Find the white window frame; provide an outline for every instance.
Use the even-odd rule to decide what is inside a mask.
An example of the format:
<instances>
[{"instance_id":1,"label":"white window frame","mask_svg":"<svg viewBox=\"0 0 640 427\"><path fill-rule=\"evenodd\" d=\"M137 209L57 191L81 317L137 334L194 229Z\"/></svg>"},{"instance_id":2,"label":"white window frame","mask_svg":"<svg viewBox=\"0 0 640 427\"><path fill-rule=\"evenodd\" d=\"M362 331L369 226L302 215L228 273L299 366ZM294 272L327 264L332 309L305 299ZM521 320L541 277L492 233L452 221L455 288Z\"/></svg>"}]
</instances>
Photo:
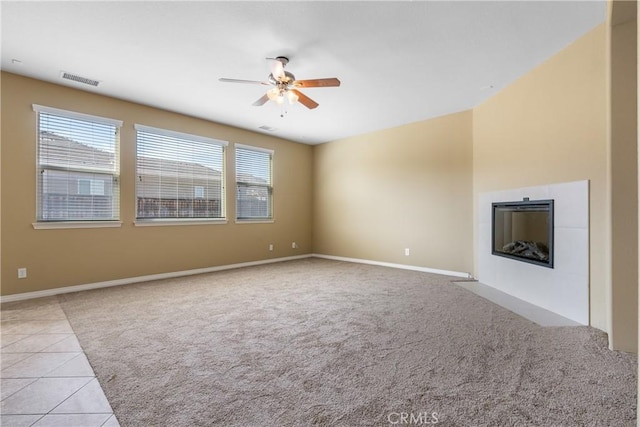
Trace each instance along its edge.
<instances>
[{"instance_id":1,"label":"white window frame","mask_svg":"<svg viewBox=\"0 0 640 427\"><path fill-rule=\"evenodd\" d=\"M122 223L120 220L121 211L120 200L120 131L124 122L119 120L51 107L36 104L32 104L32 108L36 115L36 208L36 222L32 223L34 229L84 228L99 228L120 227ZM42 182L41 175L43 168L40 163L40 113L50 114L71 119L87 121L114 126L117 133L115 140L114 154L115 164L115 170L107 175L111 175L116 189L114 197L117 197L117 209L114 209L114 218L109 220L75 220L71 219L53 220L42 220L41 191ZM76 168L69 168L70 171L87 172L92 172L91 169L78 167ZM95 170L96 173L105 174L104 170Z\"/></svg>"},{"instance_id":2,"label":"white window frame","mask_svg":"<svg viewBox=\"0 0 640 427\"><path fill-rule=\"evenodd\" d=\"M261 147L235 143L234 146L234 162L235 168L234 173L234 177L236 188L235 197L235 206L236 210L235 215L235 222L241 224L273 223L275 219L274 192L274 176L275 152L274 150ZM237 149L239 148L245 150L265 153L270 155L270 182L268 187L269 191L269 195L270 217L257 217L253 218L245 217L239 217L238 198L239 187L244 184L239 183L237 175Z\"/></svg>"},{"instance_id":3,"label":"white window frame","mask_svg":"<svg viewBox=\"0 0 640 427\"><path fill-rule=\"evenodd\" d=\"M187 225L227 224L226 207L226 157L228 143L227 141L176 131L139 124L135 124L134 129L136 130L135 165L136 183L138 179L138 141L137 134L139 131L175 138L183 139L217 145L222 147L221 195L221 218L193 218L183 217L149 218L138 218L138 197L137 184L134 194L135 217L134 224L137 226L164 226ZM193 200L201 200L195 196L195 190L194 188Z\"/></svg>"}]
</instances>

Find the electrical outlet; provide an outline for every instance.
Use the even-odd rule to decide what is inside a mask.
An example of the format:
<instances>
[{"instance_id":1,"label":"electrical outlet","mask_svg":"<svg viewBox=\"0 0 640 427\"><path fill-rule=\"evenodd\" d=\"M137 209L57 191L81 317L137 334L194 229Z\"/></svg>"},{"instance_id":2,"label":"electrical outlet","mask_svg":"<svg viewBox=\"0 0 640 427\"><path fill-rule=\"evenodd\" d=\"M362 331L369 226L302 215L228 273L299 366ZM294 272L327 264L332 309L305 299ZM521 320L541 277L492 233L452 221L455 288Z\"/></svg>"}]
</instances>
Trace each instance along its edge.
<instances>
[{"instance_id":1,"label":"electrical outlet","mask_svg":"<svg viewBox=\"0 0 640 427\"><path fill-rule=\"evenodd\" d=\"M273 251L274 250L274 246L273 244L269 244L268 249L269 251Z\"/></svg>"},{"instance_id":2,"label":"electrical outlet","mask_svg":"<svg viewBox=\"0 0 640 427\"><path fill-rule=\"evenodd\" d=\"M405 253L404 251L405 256L410 256L410 248L405 248Z\"/></svg>"},{"instance_id":3,"label":"electrical outlet","mask_svg":"<svg viewBox=\"0 0 640 427\"><path fill-rule=\"evenodd\" d=\"M18 278L21 279L27 278L27 268L18 268Z\"/></svg>"},{"instance_id":4,"label":"electrical outlet","mask_svg":"<svg viewBox=\"0 0 640 427\"><path fill-rule=\"evenodd\" d=\"M296 242L292 242L292 246L291 244L292 249L296 249L297 248L297 244Z\"/></svg>"}]
</instances>

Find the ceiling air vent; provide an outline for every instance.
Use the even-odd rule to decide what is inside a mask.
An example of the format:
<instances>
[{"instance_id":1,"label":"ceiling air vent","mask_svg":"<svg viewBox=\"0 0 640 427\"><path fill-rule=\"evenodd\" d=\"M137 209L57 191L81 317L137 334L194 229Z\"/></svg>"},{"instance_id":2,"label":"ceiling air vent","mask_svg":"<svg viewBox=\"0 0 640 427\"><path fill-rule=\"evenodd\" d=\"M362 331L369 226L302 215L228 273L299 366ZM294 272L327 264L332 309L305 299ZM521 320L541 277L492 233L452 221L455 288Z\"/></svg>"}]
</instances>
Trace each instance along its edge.
<instances>
[{"instance_id":1,"label":"ceiling air vent","mask_svg":"<svg viewBox=\"0 0 640 427\"><path fill-rule=\"evenodd\" d=\"M267 125L263 125L258 128L264 130L271 132L273 132L277 129L275 128Z\"/></svg>"},{"instance_id":2,"label":"ceiling air vent","mask_svg":"<svg viewBox=\"0 0 640 427\"><path fill-rule=\"evenodd\" d=\"M91 79L73 74L66 72L61 72L61 77L64 79L71 80L76 82L85 84L90 85L96 87L100 84L100 81Z\"/></svg>"}]
</instances>

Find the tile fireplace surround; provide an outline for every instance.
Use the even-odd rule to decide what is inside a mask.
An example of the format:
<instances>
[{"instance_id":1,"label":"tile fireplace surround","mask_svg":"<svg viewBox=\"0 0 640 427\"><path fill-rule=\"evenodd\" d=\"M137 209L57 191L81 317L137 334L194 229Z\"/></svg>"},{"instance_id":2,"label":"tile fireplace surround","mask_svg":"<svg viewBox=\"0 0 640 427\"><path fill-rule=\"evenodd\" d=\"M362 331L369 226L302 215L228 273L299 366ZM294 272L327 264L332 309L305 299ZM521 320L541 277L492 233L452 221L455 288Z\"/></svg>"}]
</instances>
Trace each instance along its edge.
<instances>
[{"instance_id":1,"label":"tile fireplace surround","mask_svg":"<svg viewBox=\"0 0 640 427\"><path fill-rule=\"evenodd\" d=\"M523 300L585 325L589 325L589 181L577 181L572 182L514 189L480 194L478 200L478 280L484 284ZM526 197L534 200L553 199L555 207L554 220L554 269L497 256L491 254L491 202L521 201Z\"/></svg>"}]
</instances>

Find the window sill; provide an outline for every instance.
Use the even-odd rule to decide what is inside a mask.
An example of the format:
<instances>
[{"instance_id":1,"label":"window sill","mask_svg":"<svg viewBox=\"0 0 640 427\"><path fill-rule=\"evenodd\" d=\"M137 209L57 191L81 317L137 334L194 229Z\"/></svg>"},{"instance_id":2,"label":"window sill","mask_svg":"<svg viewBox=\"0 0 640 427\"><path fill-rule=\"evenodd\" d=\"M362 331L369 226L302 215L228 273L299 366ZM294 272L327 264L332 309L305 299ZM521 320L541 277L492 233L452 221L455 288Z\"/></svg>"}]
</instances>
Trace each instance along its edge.
<instances>
[{"instance_id":1,"label":"window sill","mask_svg":"<svg viewBox=\"0 0 640 427\"><path fill-rule=\"evenodd\" d=\"M236 224L270 224L276 222L272 219L258 219L254 220L248 219L238 219L234 222L236 222Z\"/></svg>"},{"instance_id":2,"label":"window sill","mask_svg":"<svg viewBox=\"0 0 640 427\"><path fill-rule=\"evenodd\" d=\"M138 227L155 226L173 226L196 225L213 225L226 224L229 222L225 219L176 219L178 220L170 219L149 219L147 220L138 220L134 221L134 225Z\"/></svg>"},{"instance_id":3,"label":"window sill","mask_svg":"<svg viewBox=\"0 0 640 427\"><path fill-rule=\"evenodd\" d=\"M55 222L38 222L32 223L33 229L67 229L90 228L116 228L121 227L122 223L121 221L65 221Z\"/></svg>"}]
</instances>

